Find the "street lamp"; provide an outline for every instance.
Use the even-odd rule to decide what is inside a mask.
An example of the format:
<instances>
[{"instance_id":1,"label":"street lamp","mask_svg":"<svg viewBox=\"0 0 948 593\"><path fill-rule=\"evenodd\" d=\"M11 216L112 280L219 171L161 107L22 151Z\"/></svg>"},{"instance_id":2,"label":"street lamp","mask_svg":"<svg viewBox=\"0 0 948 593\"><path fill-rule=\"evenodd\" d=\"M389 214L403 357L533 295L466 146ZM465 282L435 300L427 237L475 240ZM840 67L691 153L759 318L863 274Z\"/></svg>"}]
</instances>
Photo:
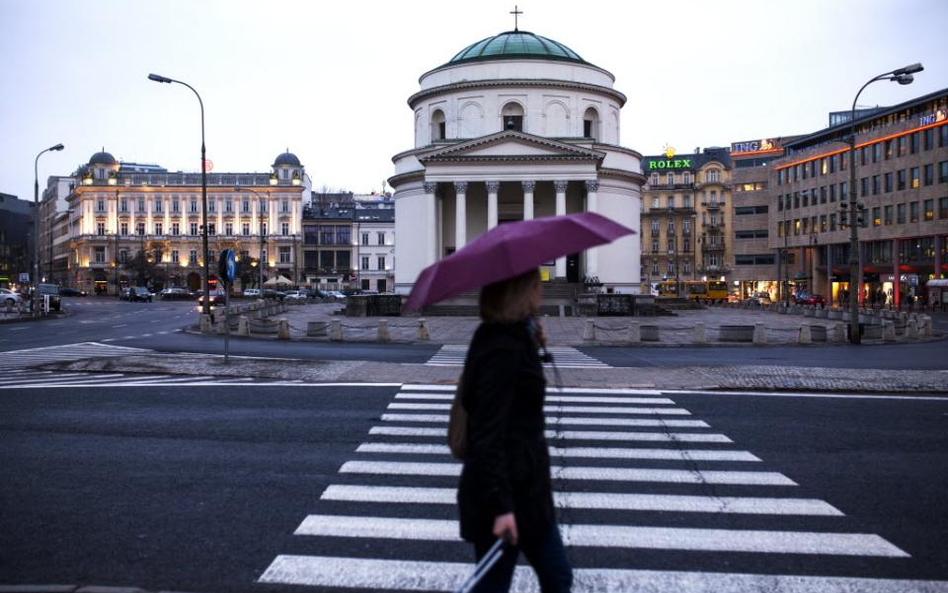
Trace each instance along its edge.
<instances>
[{"instance_id":1,"label":"street lamp","mask_svg":"<svg viewBox=\"0 0 948 593\"><path fill-rule=\"evenodd\" d=\"M263 257L265 242L265 238L263 216L263 198L259 193L252 189L243 187L235 187L234 191L238 192L245 191L252 193L258 198L258 202L260 237L260 247L258 259L260 260L259 271L259 290L261 291L260 298L262 298L264 269Z\"/></svg>"},{"instance_id":2,"label":"street lamp","mask_svg":"<svg viewBox=\"0 0 948 593\"><path fill-rule=\"evenodd\" d=\"M208 244L207 201L206 158L204 113L203 102L197 91L187 83L152 73L148 75L148 79L160 83L178 83L192 90L199 101L201 114L201 134L202 138L201 151L202 197L202 234L203 256L203 290L204 298L202 302L202 310L205 315L210 313L209 277Z\"/></svg>"},{"instance_id":3,"label":"street lamp","mask_svg":"<svg viewBox=\"0 0 948 593\"><path fill-rule=\"evenodd\" d=\"M33 315L37 316L39 312L38 301L39 294L37 289L39 280L39 220L40 216L38 182L38 160L41 155L50 151L60 151L64 149L64 145L60 143L39 152L34 161L34 218L33 241L33 294L31 299Z\"/></svg>"},{"instance_id":4,"label":"street lamp","mask_svg":"<svg viewBox=\"0 0 948 593\"><path fill-rule=\"evenodd\" d=\"M855 114L856 104L860 95L865 88L876 81L885 80L895 81L901 85L911 84L914 79L913 74L919 72L924 69L921 63L916 63L878 75L864 84L856 95L853 102L850 121L851 125L849 141L850 147L850 168L849 209L850 243L849 257L850 275L849 286L850 332L849 339L851 344L861 344L859 321L859 300L860 282L862 271L859 264L858 251L858 212L861 205L857 203L856 182L856 137Z\"/></svg>"}]
</instances>

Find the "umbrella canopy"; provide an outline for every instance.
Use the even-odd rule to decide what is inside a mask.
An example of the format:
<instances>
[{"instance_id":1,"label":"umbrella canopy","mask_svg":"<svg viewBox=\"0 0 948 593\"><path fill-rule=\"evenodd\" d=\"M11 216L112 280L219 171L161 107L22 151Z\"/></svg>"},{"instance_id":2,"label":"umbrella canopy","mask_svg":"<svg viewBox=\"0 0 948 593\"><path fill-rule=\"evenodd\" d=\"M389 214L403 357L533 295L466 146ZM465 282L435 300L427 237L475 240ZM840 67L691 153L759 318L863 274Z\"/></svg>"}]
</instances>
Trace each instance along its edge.
<instances>
[{"instance_id":1,"label":"umbrella canopy","mask_svg":"<svg viewBox=\"0 0 948 593\"><path fill-rule=\"evenodd\" d=\"M418 309L466 291L519 275L548 261L613 241L634 231L599 214L586 212L510 223L498 226L483 234L462 249L424 269L418 277L404 306L406 312Z\"/></svg>"},{"instance_id":2,"label":"umbrella canopy","mask_svg":"<svg viewBox=\"0 0 948 593\"><path fill-rule=\"evenodd\" d=\"M279 275L266 281L263 285L266 286L289 285L293 285L293 281L286 277L281 275Z\"/></svg>"}]
</instances>

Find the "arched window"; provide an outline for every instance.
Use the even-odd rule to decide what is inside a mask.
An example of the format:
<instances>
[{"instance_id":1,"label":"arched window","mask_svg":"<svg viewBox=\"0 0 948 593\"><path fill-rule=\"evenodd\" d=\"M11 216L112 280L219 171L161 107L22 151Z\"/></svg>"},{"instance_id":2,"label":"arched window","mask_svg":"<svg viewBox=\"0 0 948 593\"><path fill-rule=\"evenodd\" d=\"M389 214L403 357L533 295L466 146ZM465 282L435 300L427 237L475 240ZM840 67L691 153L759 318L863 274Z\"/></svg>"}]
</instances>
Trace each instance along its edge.
<instances>
[{"instance_id":1,"label":"arched window","mask_svg":"<svg viewBox=\"0 0 948 593\"><path fill-rule=\"evenodd\" d=\"M716 169L712 169L708 171L708 181L711 182L718 182L719 180L719 170Z\"/></svg>"},{"instance_id":2,"label":"arched window","mask_svg":"<svg viewBox=\"0 0 948 593\"><path fill-rule=\"evenodd\" d=\"M583 136L587 138L591 138L597 141L600 140L600 125L599 114L594 108L590 107L585 112L583 118Z\"/></svg>"},{"instance_id":3,"label":"arched window","mask_svg":"<svg viewBox=\"0 0 948 593\"><path fill-rule=\"evenodd\" d=\"M524 115L523 107L519 103L511 102L504 105L501 113L504 130L510 130L523 131Z\"/></svg>"},{"instance_id":4,"label":"arched window","mask_svg":"<svg viewBox=\"0 0 948 593\"><path fill-rule=\"evenodd\" d=\"M446 121L444 113L439 108L433 112L431 119L431 138L432 142L446 139Z\"/></svg>"}]
</instances>

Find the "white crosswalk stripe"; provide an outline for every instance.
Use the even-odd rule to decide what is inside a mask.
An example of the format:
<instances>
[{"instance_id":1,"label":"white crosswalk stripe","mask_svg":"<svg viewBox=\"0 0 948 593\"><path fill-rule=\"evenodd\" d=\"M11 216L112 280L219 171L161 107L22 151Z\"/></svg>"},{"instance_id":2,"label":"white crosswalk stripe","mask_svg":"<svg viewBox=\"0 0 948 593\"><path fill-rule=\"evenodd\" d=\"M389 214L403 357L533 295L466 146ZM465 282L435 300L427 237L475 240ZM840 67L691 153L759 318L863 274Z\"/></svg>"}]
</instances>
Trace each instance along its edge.
<instances>
[{"instance_id":1,"label":"white crosswalk stripe","mask_svg":"<svg viewBox=\"0 0 948 593\"><path fill-rule=\"evenodd\" d=\"M596 359L572 347L549 347L548 351L552 356L556 367L563 369L601 368L612 368L611 366ZM468 349L467 345L445 345L425 363L430 366L463 366ZM548 364L544 366L552 366Z\"/></svg>"},{"instance_id":2,"label":"white crosswalk stripe","mask_svg":"<svg viewBox=\"0 0 948 593\"><path fill-rule=\"evenodd\" d=\"M810 568L805 574L766 574L653 570L597 566L600 549L645 550L665 554L684 552L733 556L727 565L739 569L743 559L780 555L831 560L843 557L872 558L879 562L908 558L910 554L878 535L851 529L844 511L816 498L807 498L795 480L763 466L766 461L738 446L703 420L684 418L692 413L654 390L550 389L545 410L555 505L562 513L560 528L574 564L574 592L639 590L688 592L786 591L796 593L867 591L948 591L948 583L818 575ZM339 469L339 483L330 484L294 532L299 537L360 542L360 549L385 551L383 557L366 557L278 555L258 580L262 583L307 585L331 589L357 588L395 590L442 591L455 589L471 571L470 546L459 539L457 520L445 518L443 509L456 505L456 484L462 465L453 459L444 441L453 385L406 385L395 395L378 425L370 427L366 439ZM512 592L539 590L530 568L518 567ZM414 556L399 558L403 545L392 547L392 541L411 542ZM418 559L417 550L429 550L431 560ZM807 523L787 523L787 518L805 519Z\"/></svg>"},{"instance_id":3,"label":"white crosswalk stripe","mask_svg":"<svg viewBox=\"0 0 948 593\"><path fill-rule=\"evenodd\" d=\"M106 357L118 357L136 354L146 354L154 351L146 349L119 346L94 342L82 342L73 344L0 352L0 370L15 369L56 362L81 360L89 358Z\"/></svg>"}]
</instances>

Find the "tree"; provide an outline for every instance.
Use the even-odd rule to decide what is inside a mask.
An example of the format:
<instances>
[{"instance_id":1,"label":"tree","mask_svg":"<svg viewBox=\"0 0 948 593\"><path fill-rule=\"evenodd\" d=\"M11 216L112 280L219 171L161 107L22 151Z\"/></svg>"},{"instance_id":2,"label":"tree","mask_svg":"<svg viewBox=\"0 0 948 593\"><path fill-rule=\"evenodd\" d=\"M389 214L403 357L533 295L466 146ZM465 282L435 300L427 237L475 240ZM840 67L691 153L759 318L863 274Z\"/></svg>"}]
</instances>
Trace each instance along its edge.
<instances>
[{"instance_id":1,"label":"tree","mask_svg":"<svg viewBox=\"0 0 948 593\"><path fill-rule=\"evenodd\" d=\"M137 286L146 286L159 284L163 284L165 280L165 270L161 268L159 263L160 257L154 250L139 250L134 257L128 259L125 265L127 270L137 275Z\"/></svg>"},{"instance_id":2,"label":"tree","mask_svg":"<svg viewBox=\"0 0 948 593\"><path fill-rule=\"evenodd\" d=\"M259 259L246 255L242 255L236 263L235 277L241 281L241 286L245 287L252 286L259 281Z\"/></svg>"}]
</instances>

